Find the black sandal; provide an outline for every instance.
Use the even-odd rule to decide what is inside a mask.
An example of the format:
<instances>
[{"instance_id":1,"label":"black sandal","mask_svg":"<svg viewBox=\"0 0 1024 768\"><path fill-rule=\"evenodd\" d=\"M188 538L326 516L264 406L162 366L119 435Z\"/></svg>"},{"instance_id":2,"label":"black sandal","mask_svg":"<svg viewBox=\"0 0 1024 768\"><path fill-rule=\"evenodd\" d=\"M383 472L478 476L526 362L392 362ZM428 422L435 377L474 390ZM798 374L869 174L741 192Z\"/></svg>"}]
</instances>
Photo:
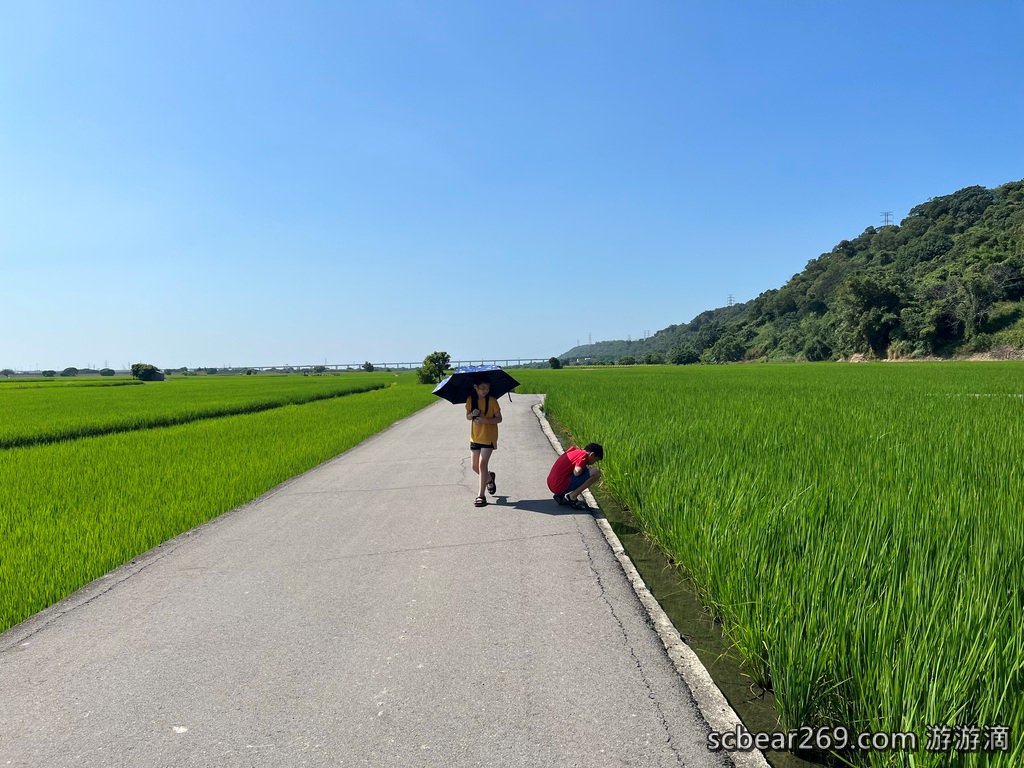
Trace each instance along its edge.
<instances>
[{"instance_id":1,"label":"black sandal","mask_svg":"<svg viewBox=\"0 0 1024 768\"><path fill-rule=\"evenodd\" d=\"M566 495L565 497L567 505L571 508L577 510L589 510L590 508L588 504L579 498L575 499L571 499Z\"/></svg>"},{"instance_id":2,"label":"black sandal","mask_svg":"<svg viewBox=\"0 0 1024 768\"><path fill-rule=\"evenodd\" d=\"M479 495L474 502L474 507L483 507L487 505L487 501L485 497Z\"/></svg>"},{"instance_id":3,"label":"black sandal","mask_svg":"<svg viewBox=\"0 0 1024 768\"><path fill-rule=\"evenodd\" d=\"M486 486L486 489L490 494L495 495L496 493L496 484L495 482L496 476L494 472L489 472L489 480Z\"/></svg>"}]
</instances>

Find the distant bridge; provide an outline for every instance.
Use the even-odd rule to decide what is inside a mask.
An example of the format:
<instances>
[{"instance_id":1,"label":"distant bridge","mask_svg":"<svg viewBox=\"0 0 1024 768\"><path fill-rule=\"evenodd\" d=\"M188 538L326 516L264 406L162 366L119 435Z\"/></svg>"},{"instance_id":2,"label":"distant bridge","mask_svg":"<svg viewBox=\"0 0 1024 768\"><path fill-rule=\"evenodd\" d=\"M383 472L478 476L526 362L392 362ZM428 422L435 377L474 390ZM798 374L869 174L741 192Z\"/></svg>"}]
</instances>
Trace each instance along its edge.
<instances>
[{"instance_id":1,"label":"distant bridge","mask_svg":"<svg viewBox=\"0 0 1024 768\"><path fill-rule=\"evenodd\" d=\"M367 362L314 362L306 366L198 366L186 369L190 371L216 371L220 373L243 373L250 371L285 373L299 373L317 371L361 371ZM496 357L488 358L474 357L473 359L453 360L450 368L461 368L465 366L500 366L504 368L528 368L548 365L549 357ZM374 370L401 371L412 371L424 365L422 360L418 362L370 362ZM12 371L4 376L43 376L43 371ZM92 369L79 369L78 377L98 376L99 372ZM118 369L114 372L120 376L132 373L130 371ZM175 368L161 369L172 374L183 369Z\"/></svg>"},{"instance_id":2,"label":"distant bridge","mask_svg":"<svg viewBox=\"0 0 1024 768\"><path fill-rule=\"evenodd\" d=\"M189 371L216 370L223 373L243 373L250 370L260 372L312 372L316 370L334 371L361 370L366 362L353 362L351 363L318 363L301 365L251 366L224 365L220 366L203 366L187 367ZM478 365L498 365L502 367L520 367L547 366L550 358L494 358L490 359L476 359L452 360L450 368ZM374 369L403 370L411 370L421 367L422 361L415 362L370 362ZM9 375L22 376L42 376L42 370L11 370ZM90 368L80 369L78 375L82 377L99 375L99 371ZM119 375L130 374L129 370L116 369L115 373ZM177 368L165 368L164 370L173 373L183 369Z\"/></svg>"},{"instance_id":3,"label":"distant bridge","mask_svg":"<svg viewBox=\"0 0 1024 768\"><path fill-rule=\"evenodd\" d=\"M315 369L338 371L362 369L366 362L357 363L318 363L306 365L256 366L235 366L221 368L221 370L242 371L246 370L267 371L311 371ZM491 359L476 359L452 360L449 368L456 368L465 366L488 365L497 365L503 367L517 367L542 365L547 365L550 358L493 358ZM410 362L376 362L370 361L375 369L410 370L422 367L422 361ZM192 370L199 370L209 366L204 366Z\"/></svg>"}]
</instances>

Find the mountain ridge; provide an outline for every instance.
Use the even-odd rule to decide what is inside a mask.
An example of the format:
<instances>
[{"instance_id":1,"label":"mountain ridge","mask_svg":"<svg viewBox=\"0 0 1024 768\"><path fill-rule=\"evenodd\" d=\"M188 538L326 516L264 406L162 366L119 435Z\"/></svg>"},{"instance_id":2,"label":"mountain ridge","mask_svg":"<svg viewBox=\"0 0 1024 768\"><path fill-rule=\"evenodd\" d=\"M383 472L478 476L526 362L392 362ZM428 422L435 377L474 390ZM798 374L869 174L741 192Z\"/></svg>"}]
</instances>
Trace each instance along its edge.
<instances>
[{"instance_id":1,"label":"mountain ridge","mask_svg":"<svg viewBox=\"0 0 1024 768\"><path fill-rule=\"evenodd\" d=\"M1024 349L1024 182L1012 181L991 189L974 185L914 206L899 224L867 228L853 240L841 240L831 251L818 255L781 287L767 290L748 302L703 311L687 323L671 325L639 340L607 340L573 347L558 357L565 363L638 362L711 363L747 360L828 360L860 355L870 358L916 358L981 353L1004 348Z\"/></svg>"}]
</instances>

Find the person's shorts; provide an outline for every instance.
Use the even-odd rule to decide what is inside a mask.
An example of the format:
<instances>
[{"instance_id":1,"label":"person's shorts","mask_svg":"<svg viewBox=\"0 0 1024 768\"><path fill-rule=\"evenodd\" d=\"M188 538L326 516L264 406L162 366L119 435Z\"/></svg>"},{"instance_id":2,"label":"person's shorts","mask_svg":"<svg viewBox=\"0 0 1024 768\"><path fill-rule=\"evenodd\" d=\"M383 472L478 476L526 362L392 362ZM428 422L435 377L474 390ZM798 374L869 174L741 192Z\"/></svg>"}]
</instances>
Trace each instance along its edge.
<instances>
[{"instance_id":1,"label":"person's shorts","mask_svg":"<svg viewBox=\"0 0 1024 768\"><path fill-rule=\"evenodd\" d=\"M496 447L492 444L470 442L470 451L477 451L483 448L489 448L496 451Z\"/></svg>"},{"instance_id":2,"label":"person's shorts","mask_svg":"<svg viewBox=\"0 0 1024 768\"><path fill-rule=\"evenodd\" d=\"M574 474L570 478L569 484L563 494L572 492L577 489L589 479L590 475L590 469L585 467L581 473L578 476Z\"/></svg>"}]
</instances>

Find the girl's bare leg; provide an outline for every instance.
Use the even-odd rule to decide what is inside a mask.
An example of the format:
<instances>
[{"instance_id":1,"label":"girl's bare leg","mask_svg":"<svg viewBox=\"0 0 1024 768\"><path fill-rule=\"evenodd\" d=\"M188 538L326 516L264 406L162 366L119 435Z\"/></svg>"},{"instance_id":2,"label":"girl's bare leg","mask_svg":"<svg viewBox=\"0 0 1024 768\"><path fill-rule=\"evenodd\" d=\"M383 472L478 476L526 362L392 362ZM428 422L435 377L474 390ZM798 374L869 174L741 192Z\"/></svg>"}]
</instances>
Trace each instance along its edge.
<instances>
[{"instance_id":1,"label":"girl's bare leg","mask_svg":"<svg viewBox=\"0 0 1024 768\"><path fill-rule=\"evenodd\" d=\"M474 470L478 472L479 476L479 492L478 496L485 497L486 484L489 480L489 475L488 464L493 449L485 447L474 453L479 455L479 466L474 465Z\"/></svg>"}]
</instances>

